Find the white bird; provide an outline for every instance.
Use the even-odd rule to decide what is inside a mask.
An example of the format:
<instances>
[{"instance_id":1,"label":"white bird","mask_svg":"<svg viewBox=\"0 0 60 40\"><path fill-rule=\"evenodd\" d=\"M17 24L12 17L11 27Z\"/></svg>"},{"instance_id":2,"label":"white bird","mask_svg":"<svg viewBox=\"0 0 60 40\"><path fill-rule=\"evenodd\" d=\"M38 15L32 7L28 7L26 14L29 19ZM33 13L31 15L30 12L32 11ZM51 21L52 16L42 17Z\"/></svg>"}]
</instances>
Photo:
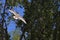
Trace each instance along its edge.
<instances>
[{"instance_id":1,"label":"white bird","mask_svg":"<svg viewBox=\"0 0 60 40\"><path fill-rule=\"evenodd\" d=\"M12 10L8 10L16 16L13 16L14 19L18 19L22 21L26 24L27 24L23 17L22 17L14 11Z\"/></svg>"}]
</instances>

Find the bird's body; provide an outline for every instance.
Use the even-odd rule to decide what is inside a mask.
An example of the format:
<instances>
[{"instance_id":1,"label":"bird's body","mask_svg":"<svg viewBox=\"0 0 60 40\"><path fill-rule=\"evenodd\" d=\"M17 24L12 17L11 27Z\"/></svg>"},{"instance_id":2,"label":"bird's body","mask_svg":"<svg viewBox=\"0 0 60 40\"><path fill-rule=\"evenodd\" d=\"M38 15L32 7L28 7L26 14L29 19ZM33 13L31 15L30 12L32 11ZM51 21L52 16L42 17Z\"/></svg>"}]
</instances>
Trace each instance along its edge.
<instances>
[{"instance_id":1,"label":"bird's body","mask_svg":"<svg viewBox=\"0 0 60 40\"><path fill-rule=\"evenodd\" d=\"M13 16L14 19L18 19L22 21L26 24L26 22L23 17L22 17L14 11L12 10L8 10L16 16Z\"/></svg>"}]
</instances>

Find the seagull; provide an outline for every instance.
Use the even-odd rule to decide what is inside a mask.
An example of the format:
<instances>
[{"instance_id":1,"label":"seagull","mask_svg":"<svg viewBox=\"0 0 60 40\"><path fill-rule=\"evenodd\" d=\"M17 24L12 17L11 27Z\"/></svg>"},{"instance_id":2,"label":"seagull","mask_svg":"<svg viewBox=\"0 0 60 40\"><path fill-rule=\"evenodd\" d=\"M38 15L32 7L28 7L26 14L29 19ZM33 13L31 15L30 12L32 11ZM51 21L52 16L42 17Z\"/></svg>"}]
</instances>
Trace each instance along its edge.
<instances>
[{"instance_id":1,"label":"seagull","mask_svg":"<svg viewBox=\"0 0 60 40\"><path fill-rule=\"evenodd\" d=\"M27 24L23 17L21 17L18 13L14 11L9 9L10 12L14 14L13 18L16 19L18 19L22 21L26 24Z\"/></svg>"}]
</instances>

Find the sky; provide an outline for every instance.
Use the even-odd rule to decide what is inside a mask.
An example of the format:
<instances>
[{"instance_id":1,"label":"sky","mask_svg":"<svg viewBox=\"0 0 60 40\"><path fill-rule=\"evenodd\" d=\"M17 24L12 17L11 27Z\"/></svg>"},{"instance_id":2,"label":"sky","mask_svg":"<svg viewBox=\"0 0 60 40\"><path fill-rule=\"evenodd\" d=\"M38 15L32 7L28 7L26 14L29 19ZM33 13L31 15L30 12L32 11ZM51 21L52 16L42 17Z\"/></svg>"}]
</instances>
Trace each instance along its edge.
<instances>
[{"instance_id":1,"label":"sky","mask_svg":"<svg viewBox=\"0 0 60 40\"><path fill-rule=\"evenodd\" d=\"M8 24L8 32L10 32L16 29L16 27L14 26L16 26L14 21L11 21L9 26ZM24 8L16 7L14 8L16 12L17 11L22 17L24 15L23 11L24 13Z\"/></svg>"},{"instance_id":2,"label":"sky","mask_svg":"<svg viewBox=\"0 0 60 40\"><path fill-rule=\"evenodd\" d=\"M10 21L10 24L7 26L8 30L7 28L8 33L16 29L15 25L16 27L16 25L14 21ZM18 12L22 17L24 15L23 11L24 13L24 8L21 8L17 6L18 7L14 7L14 10ZM4 7L5 0L0 0L0 3L1 1Z\"/></svg>"}]
</instances>

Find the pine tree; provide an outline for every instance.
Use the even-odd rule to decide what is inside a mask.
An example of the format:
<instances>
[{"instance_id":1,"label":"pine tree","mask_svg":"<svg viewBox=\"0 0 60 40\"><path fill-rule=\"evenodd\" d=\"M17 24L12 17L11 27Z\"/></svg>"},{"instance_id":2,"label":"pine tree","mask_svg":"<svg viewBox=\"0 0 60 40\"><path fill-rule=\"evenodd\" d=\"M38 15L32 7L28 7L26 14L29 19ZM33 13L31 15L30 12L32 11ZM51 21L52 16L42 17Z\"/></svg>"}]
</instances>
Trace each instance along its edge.
<instances>
[{"instance_id":1,"label":"pine tree","mask_svg":"<svg viewBox=\"0 0 60 40\"><path fill-rule=\"evenodd\" d=\"M25 10L24 14L25 12L24 18L26 18L27 24L28 25L23 24L22 23L23 27L21 26L19 27L22 27L22 33L23 31L21 38L20 36L20 40L22 40L23 36L25 39L26 40L25 35L24 36L25 32L28 32L28 36L27 40L55 40L57 36L56 37L57 33L57 28L54 27L57 27L55 23L58 22L56 21L60 19L59 18L60 17L55 17L55 15L57 16L57 14L54 13L58 13L57 12L58 7L56 6L55 2L57 2L57 0L56 1L54 0L31 0L31 2L27 1L29 0L24 0L23 2ZM20 24L18 20L18 24L16 25L19 25ZM57 18L58 18L59 19L55 19ZM59 25L59 22L58 23ZM58 39L58 38L57 37L57 39Z\"/></svg>"},{"instance_id":2,"label":"pine tree","mask_svg":"<svg viewBox=\"0 0 60 40\"><path fill-rule=\"evenodd\" d=\"M6 18L5 15L6 15L5 8L7 3L5 1L5 5L3 6L2 0L0 0L1 4L0 2L0 40L9 40L9 36L7 30L7 26L5 18ZM6 1L7 1L8 0L6 0ZM3 12L2 13L2 11L3 11Z\"/></svg>"}]
</instances>

